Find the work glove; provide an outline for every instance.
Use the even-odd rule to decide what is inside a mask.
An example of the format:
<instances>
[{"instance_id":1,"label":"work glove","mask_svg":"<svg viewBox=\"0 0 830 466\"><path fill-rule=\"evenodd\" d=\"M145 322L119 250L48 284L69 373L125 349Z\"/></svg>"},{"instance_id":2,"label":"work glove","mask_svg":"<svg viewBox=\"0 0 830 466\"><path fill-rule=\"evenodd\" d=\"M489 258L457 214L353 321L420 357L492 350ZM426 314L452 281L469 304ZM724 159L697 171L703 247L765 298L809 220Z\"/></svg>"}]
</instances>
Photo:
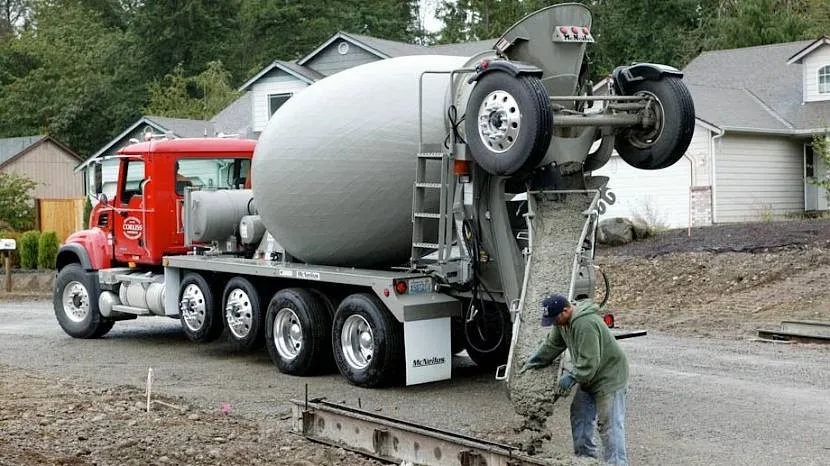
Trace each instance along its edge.
<instances>
[{"instance_id":1,"label":"work glove","mask_svg":"<svg viewBox=\"0 0 830 466\"><path fill-rule=\"evenodd\" d=\"M565 373L559 378L557 386L558 390L560 394L566 394L570 392L570 391L576 383L576 381L573 376L569 373Z\"/></svg>"},{"instance_id":2,"label":"work glove","mask_svg":"<svg viewBox=\"0 0 830 466\"><path fill-rule=\"evenodd\" d=\"M548 366L551 363L544 360L536 354L534 354L527 360L520 370L520 374L522 374L528 370L540 368Z\"/></svg>"}]
</instances>

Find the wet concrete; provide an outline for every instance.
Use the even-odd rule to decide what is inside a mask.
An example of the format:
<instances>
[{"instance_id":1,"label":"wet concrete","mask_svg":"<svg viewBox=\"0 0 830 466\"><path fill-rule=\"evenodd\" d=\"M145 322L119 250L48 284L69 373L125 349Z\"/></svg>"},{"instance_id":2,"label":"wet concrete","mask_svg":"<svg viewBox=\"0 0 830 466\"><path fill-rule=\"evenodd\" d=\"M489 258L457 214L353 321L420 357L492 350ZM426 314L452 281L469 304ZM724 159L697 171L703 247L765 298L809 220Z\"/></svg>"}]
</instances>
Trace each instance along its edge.
<instances>
[{"instance_id":1,"label":"wet concrete","mask_svg":"<svg viewBox=\"0 0 830 466\"><path fill-rule=\"evenodd\" d=\"M554 453L548 444L550 439L548 421L554 410L554 399L560 364L558 359L546 368L527 371L521 375L520 369L524 363L536 351L551 329L541 326L541 303L546 296L555 293L567 296L571 282L573 259L587 217L582 213L589 207L592 197L580 194L569 194L562 199L548 200L541 196L536 196L532 254L523 315L514 353L509 384L511 401L515 411L523 417L522 431L523 445L526 452L549 455ZM565 404L564 398L558 403Z\"/></svg>"}]
</instances>

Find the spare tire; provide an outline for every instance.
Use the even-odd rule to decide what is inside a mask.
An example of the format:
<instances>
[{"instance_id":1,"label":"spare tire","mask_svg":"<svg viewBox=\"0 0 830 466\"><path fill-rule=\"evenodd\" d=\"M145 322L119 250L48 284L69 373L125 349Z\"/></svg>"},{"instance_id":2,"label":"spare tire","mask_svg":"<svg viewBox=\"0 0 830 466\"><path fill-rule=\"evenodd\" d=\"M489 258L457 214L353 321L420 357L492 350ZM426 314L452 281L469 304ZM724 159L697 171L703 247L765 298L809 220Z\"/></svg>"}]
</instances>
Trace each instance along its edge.
<instances>
[{"instance_id":1,"label":"spare tire","mask_svg":"<svg viewBox=\"0 0 830 466\"><path fill-rule=\"evenodd\" d=\"M553 117L547 92L539 79L528 75L513 76L505 71L492 71L479 78L469 97L466 108L465 132L469 148L474 161L491 175L507 176L532 170L542 161L549 146L553 127Z\"/></svg>"},{"instance_id":2,"label":"spare tire","mask_svg":"<svg viewBox=\"0 0 830 466\"><path fill-rule=\"evenodd\" d=\"M635 127L624 130L616 137L615 148L624 161L635 168L650 170L666 168L677 162L686 153L694 131L695 121L695 113L693 101L690 92L680 78L667 76L655 81L645 80L630 84L631 95L640 95L651 96L655 98L650 109L652 115L657 121L654 127Z\"/></svg>"}]
</instances>

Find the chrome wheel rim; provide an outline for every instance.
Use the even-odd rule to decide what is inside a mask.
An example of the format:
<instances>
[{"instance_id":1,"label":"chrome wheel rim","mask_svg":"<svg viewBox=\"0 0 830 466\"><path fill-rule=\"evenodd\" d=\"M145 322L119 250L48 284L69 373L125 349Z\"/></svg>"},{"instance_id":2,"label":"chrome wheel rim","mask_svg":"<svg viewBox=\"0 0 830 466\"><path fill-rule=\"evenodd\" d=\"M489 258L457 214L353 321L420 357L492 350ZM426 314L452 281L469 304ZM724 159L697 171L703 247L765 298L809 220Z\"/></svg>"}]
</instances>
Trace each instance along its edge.
<instances>
[{"instance_id":1,"label":"chrome wheel rim","mask_svg":"<svg viewBox=\"0 0 830 466\"><path fill-rule=\"evenodd\" d=\"M664 126L664 110L661 101L653 93L645 91L641 91L634 94L646 98L646 105L645 114L654 121L653 126L649 126L642 129L631 130L627 133L627 137L632 146L640 149L644 149L652 146L661 136Z\"/></svg>"},{"instance_id":2,"label":"chrome wheel rim","mask_svg":"<svg viewBox=\"0 0 830 466\"><path fill-rule=\"evenodd\" d=\"M355 314L350 316L345 320L341 334L341 349L343 355L350 366L357 369L364 369L372 362L374 351L374 341L372 329L367 321L364 317Z\"/></svg>"},{"instance_id":3,"label":"chrome wheel rim","mask_svg":"<svg viewBox=\"0 0 830 466\"><path fill-rule=\"evenodd\" d=\"M483 143L494 152L502 153L511 149L517 140L521 125L521 112L515 98L510 94L501 90L496 90L487 95L480 107L478 115L478 120L479 135Z\"/></svg>"},{"instance_id":4,"label":"chrome wheel rim","mask_svg":"<svg viewBox=\"0 0 830 466\"><path fill-rule=\"evenodd\" d=\"M86 319L90 311L89 294L85 286L81 282L75 281L71 281L64 289L62 295L62 300L64 313L71 321L79 323Z\"/></svg>"},{"instance_id":5,"label":"chrome wheel rim","mask_svg":"<svg viewBox=\"0 0 830 466\"><path fill-rule=\"evenodd\" d=\"M206 316L206 308L205 297L199 286L195 284L188 284L183 291L180 305L180 309L183 316L185 324L189 330L195 332L200 330L204 324Z\"/></svg>"},{"instance_id":6,"label":"chrome wheel rim","mask_svg":"<svg viewBox=\"0 0 830 466\"><path fill-rule=\"evenodd\" d=\"M286 308L281 308L277 314L274 321L274 326L273 339L275 347L282 358L288 360L293 360L299 355L303 348L303 336L301 324L297 315L292 309Z\"/></svg>"},{"instance_id":7,"label":"chrome wheel rim","mask_svg":"<svg viewBox=\"0 0 830 466\"><path fill-rule=\"evenodd\" d=\"M245 339L250 333L253 320L253 309L250 298L244 290L239 288L234 288L228 295L225 310L225 315L230 333L237 339Z\"/></svg>"}]
</instances>

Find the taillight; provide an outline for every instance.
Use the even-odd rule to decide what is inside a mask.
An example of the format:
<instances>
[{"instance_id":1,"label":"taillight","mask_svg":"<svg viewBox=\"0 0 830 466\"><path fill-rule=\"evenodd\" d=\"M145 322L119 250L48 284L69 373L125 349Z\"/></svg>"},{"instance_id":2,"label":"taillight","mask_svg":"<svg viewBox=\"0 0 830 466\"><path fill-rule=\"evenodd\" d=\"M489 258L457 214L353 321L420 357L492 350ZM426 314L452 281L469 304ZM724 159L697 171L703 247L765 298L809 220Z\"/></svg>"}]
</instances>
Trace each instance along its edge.
<instances>
[{"instance_id":1,"label":"taillight","mask_svg":"<svg viewBox=\"0 0 830 466\"><path fill-rule=\"evenodd\" d=\"M470 174L470 170L471 162L464 160L459 160L455 159L454 162L454 174L458 176L467 176Z\"/></svg>"},{"instance_id":2,"label":"taillight","mask_svg":"<svg viewBox=\"0 0 830 466\"><path fill-rule=\"evenodd\" d=\"M408 293L407 292L408 288L407 281L405 280L394 280L394 288L396 293L400 295Z\"/></svg>"},{"instance_id":3,"label":"taillight","mask_svg":"<svg viewBox=\"0 0 830 466\"><path fill-rule=\"evenodd\" d=\"M608 328L614 328L615 324L615 320L613 314L604 314L603 319L604 322Z\"/></svg>"}]
</instances>

